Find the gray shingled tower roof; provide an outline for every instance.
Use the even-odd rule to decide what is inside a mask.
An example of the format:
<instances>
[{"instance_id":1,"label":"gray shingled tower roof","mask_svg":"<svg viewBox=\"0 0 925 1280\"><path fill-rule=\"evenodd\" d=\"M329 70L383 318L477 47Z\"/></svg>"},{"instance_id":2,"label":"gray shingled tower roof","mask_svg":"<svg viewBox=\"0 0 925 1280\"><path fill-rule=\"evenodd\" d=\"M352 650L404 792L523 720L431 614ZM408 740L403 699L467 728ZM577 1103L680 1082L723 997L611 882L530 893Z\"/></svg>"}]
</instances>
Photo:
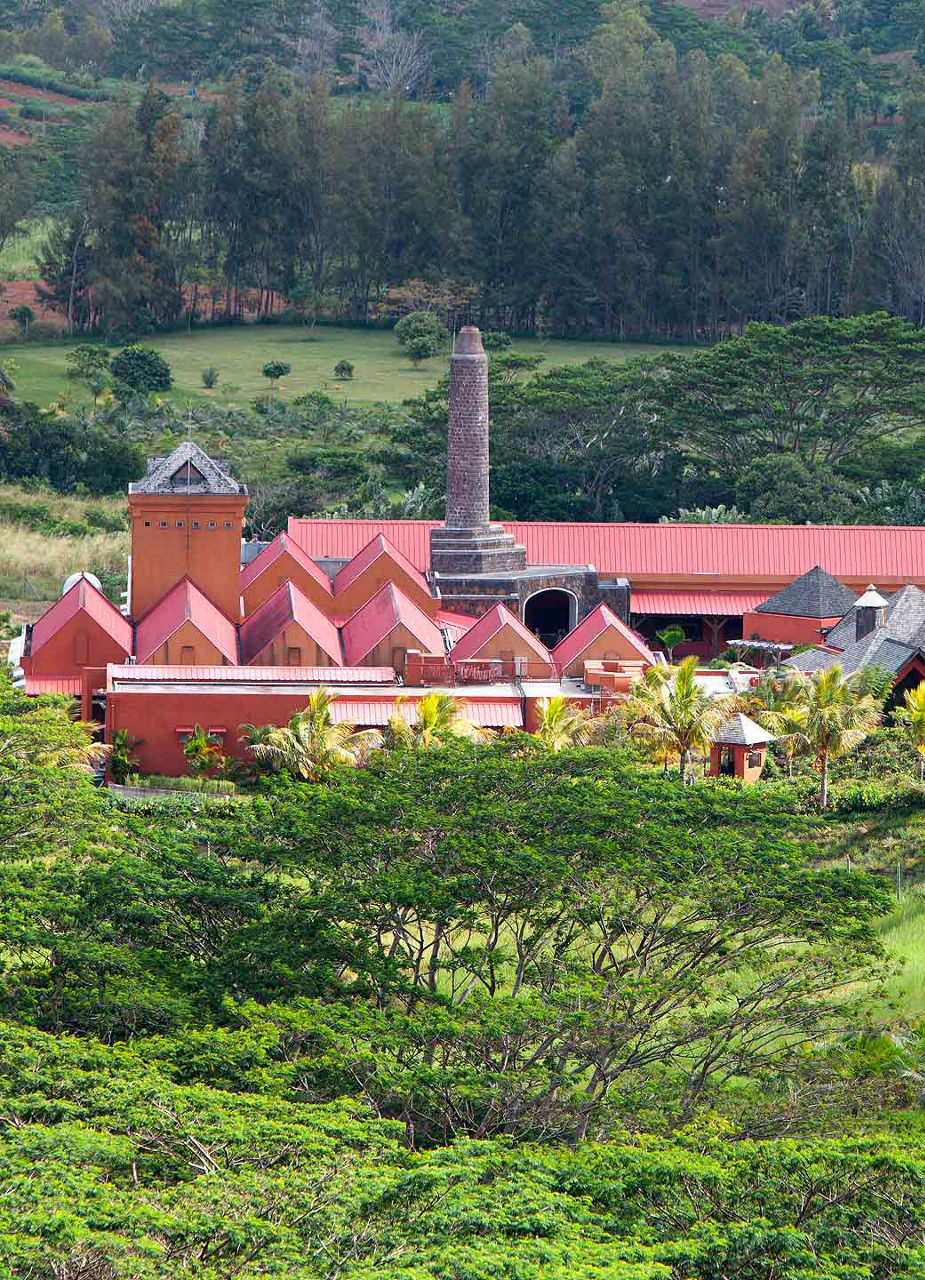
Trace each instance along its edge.
<instances>
[{"instance_id":1,"label":"gray shingled tower roof","mask_svg":"<svg viewBox=\"0 0 925 1280\"><path fill-rule=\"evenodd\" d=\"M818 564L758 607L755 611L784 615L814 618L829 618L842 617L855 603L856 595Z\"/></svg>"},{"instance_id":2,"label":"gray shingled tower roof","mask_svg":"<svg viewBox=\"0 0 925 1280\"><path fill-rule=\"evenodd\" d=\"M129 494L162 494L179 492L200 495L238 495L247 493L246 486L241 485L217 462L191 441L185 441L165 457L149 459L148 470L143 479L129 485Z\"/></svg>"},{"instance_id":3,"label":"gray shingled tower roof","mask_svg":"<svg viewBox=\"0 0 925 1280\"><path fill-rule=\"evenodd\" d=\"M758 724L742 713L737 713L723 724L714 737L714 742L718 744L751 746L762 745L774 740L772 736Z\"/></svg>"}]
</instances>

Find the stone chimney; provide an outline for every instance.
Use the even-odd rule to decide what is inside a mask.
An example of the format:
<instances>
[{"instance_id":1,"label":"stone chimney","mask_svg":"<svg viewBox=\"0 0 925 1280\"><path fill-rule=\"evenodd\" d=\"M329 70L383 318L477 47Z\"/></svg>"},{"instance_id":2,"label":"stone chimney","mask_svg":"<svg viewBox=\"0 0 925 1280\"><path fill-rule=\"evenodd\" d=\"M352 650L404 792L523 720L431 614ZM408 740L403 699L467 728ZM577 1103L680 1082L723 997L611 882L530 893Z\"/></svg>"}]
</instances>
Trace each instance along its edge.
<instances>
[{"instance_id":1,"label":"stone chimney","mask_svg":"<svg viewBox=\"0 0 925 1280\"><path fill-rule=\"evenodd\" d=\"M489 438L488 359L483 347L479 328L467 325L460 330L451 359L447 456L447 495L445 524L448 529L487 532L489 520Z\"/></svg>"},{"instance_id":2,"label":"stone chimney","mask_svg":"<svg viewBox=\"0 0 925 1280\"><path fill-rule=\"evenodd\" d=\"M489 522L489 431L488 362L478 327L466 326L459 331L451 361L447 447L447 491L445 524L430 531L431 569L436 587L454 608L463 608L478 591L501 591L491 599L514 600L499 577L526 570L526 551L501 525ZM496 577L494 585L465 581L474 575Z\"/></svg>"},{"instance_id":3,"label":"stone chimney","mask_svg":"<svg viewBox=\"0 0 925 1280\"><path fill-rule=\"evenodd\" d=\"M885 612L887 602L871 583L864 593L857 601L854 607L855 615L855 640L859 641L884 624Z\"/></svg>"}]
</instances>

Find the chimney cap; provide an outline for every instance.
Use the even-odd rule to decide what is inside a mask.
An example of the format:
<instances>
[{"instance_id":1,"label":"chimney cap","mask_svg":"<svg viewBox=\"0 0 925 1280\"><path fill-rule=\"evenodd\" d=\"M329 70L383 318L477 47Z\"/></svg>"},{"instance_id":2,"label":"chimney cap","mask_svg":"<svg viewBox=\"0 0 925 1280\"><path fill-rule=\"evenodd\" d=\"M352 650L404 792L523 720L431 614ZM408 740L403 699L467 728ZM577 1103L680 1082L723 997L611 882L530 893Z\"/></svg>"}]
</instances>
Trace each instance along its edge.
<instances>
[{"instance_id":1,"label":"chimney cap","mask_svg":"<svg viewBox=\"0 0 925 1280\"><path fill-rule=\"evenodd\" d=\"M453 354L457 356L465 356L484 355L484 350L480 331L478 327L469 325L461 328L456 338Z\"/></svg>"},{"instance_id":2,"label":"chimney cap","mask_svg":"<svg viewBox=\"0 0 925 1280\"><path fill-rule=\"evenodd\" d=\"M854 607L875 608L885 608L888 602L879 592L873 584L869 584L866 590L863 594L856 602Z\"/></svg>"}]
</instances>

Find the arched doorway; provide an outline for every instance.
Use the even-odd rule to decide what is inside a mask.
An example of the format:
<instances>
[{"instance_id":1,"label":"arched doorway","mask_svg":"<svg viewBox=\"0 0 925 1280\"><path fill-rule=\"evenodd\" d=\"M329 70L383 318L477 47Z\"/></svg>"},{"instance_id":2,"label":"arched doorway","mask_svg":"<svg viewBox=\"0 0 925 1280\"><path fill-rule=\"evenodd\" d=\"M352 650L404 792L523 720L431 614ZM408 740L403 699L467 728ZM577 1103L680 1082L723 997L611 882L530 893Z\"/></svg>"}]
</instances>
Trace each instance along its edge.
<instances>
[{"instance_id":1,"label":"arched doorway","mask_svg":"<svg viewBox=\"0 0 925 1280\"><path fill-rule=\"evenodd\" d=\"M526 600L524 607L524 623L549 649L558 643L577 623L577 614L578 604L577 597L570 591L559 588L552 588L537 592Z\"/></svg>"}]
</instances>

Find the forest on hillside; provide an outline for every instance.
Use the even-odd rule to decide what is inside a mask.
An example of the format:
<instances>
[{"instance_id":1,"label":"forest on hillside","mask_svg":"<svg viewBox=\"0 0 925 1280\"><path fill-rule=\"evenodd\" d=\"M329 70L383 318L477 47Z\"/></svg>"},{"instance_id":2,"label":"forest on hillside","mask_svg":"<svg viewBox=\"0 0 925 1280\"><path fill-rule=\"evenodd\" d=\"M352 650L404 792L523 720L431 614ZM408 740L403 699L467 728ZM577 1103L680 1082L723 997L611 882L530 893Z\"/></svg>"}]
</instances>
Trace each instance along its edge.
<instances>
[{"instance_id":1,"label":"forest on hillside","mask_svg":"<svg viewBox=\"0 0 925 1280\"><path fill-rule=\"evenodd\" d=\"M67 317L68 329L142 333L167 326L241 317L246 303L264 313L287 301L291 318L329 317L361 324L387 316L401 287L445 313L520 332L693 340L726 335L752 319L784 323L809 315L851 315L882 308L921 324L925 312L925 87L917 61L925 4L838 3L715 23L663 4L479 5L463 12L410 0L402 6L187 3L165 6L109 0L44 11L8 1L0 7L0 52L13 76L65 80L101 92L62 198L52 202L41 169L53 140L3 153L0 246L40 211L51 217L38 260L50 304ZM181 76L201 83L195 99L162 91L155 80Z\"/></svg>"}]
</instances>

